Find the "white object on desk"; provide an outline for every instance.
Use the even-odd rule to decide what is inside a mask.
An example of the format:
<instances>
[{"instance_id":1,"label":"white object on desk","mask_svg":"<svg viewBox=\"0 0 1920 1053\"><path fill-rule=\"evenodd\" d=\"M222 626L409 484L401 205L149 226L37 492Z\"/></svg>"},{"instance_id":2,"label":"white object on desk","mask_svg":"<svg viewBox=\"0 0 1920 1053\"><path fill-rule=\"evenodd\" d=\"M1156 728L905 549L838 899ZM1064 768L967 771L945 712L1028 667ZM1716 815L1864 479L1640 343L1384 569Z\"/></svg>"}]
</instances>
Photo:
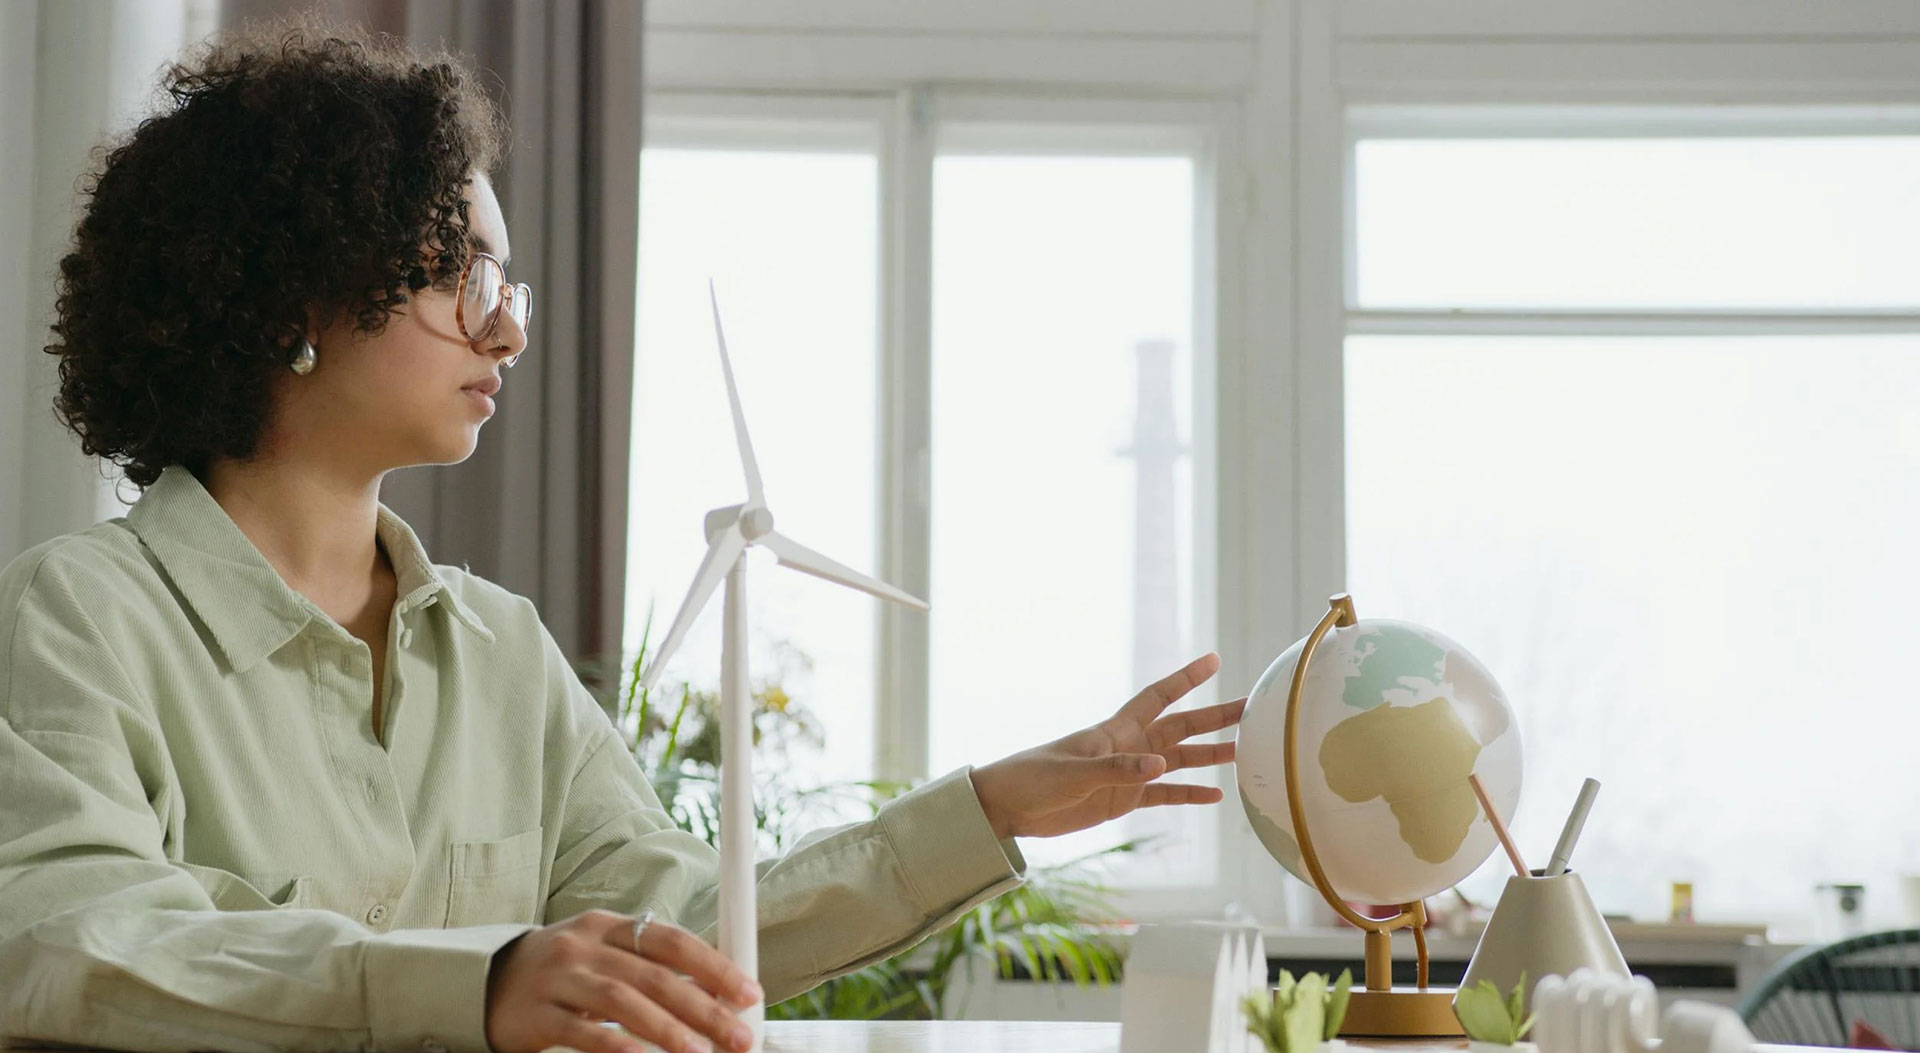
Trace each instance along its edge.
<instances>
[{"instance_id":1,"label":"white object on desk","mask_svg":"<svg viewBox=\"0 0 1920 1053\"><path fill-rule=\"evenodd\" d=\"M1657 1046L1658 1002L1654 986L1644 977L1624 976L1582 968L1565 977L1556 975L1542 976L1532 992L1531 1005L1536 1018L1531 1035L1543 1053L1645 1053Z\"/></svg>"},{"instance_id":2,"label":"white object on desk","mask_svg":"<svg viewBox=\"0 0 1920 1053\"><path fill-rule=\"evenodd\" d=\"M1171 1050L1199 1053L1256 1053L1261 1047L1247 1028L1240 1004L1246 996L1268 994L1264 940L1256 926L1214 922L1142 926L1133 937L1126 963L1122 995L1121 1053L1166 1053Z\"/></svg>"},{"instance_id":3,"label":"white object on desk","mask_svg":"<svg viewBox=\"0 0 1920 1053\"><path fill-rule=\"evenodd\" d=\"M1700 1002L1682 1000L1670 1005L1662 1018L1662 1053L1751 1053L1757 1041L1737 1013L1725 1007Z\"/></svg>"},{"instance_id":4,"label":"white object on desk","mask_svg":"<svg viewBox=\"0 0 1920 1053\"><path fill-rule=\"evenodd\" d=\"M1267 954L1262 930L1255 923L1247 929L1247 957L1239 983L1246 992L1257 997L1269 997ZM1241 1039L1245 1053L1265 1053L1264 1044L1248 1027L1243 1013L1236 1000L1233 1020L1236 1032Z\"/></svg>"},{"instance_id":5,"label":"white object on desk","mask_svg":"<svg viewBox=\"0 0 1920 1053\"><path fill-rule=\"evenodd\" d=\"M1656 987L1643 976L1624 977L1588 969L1577 969L1569 976L1543 976L1533 991L1532 1004L1536 1018L1531 1034L1541 1053L1735 1053L1750 1053L1757 1043L1736 1012L1724 1007L1693 1001L1676 1001L1661 1017Z\"/></svg>"},{"instance_id":6,"label":"white object on desk","mask_svg":"<svg viewBox=\"0 0 1920 1053\"><path fill-rule=\"evenodd\" d=\"M729 359L716 295L710 287L715 334L747 489L746 502L708 512L704 521L709 547L685 600L643 675L642 688L651 691L684 635L721 583L725 581L721 699L721 777L719 949L745 973L757 979L757 907L751 765L753 732L746 635L745 551L754 545L772 550L782 565L907 606L926 611L927 603L896 588L862 574L774 532ZM753 1029L755 1053L762 1049L765 1006L759 1005L738 1014Z\"/></svg>"}]
</instances>

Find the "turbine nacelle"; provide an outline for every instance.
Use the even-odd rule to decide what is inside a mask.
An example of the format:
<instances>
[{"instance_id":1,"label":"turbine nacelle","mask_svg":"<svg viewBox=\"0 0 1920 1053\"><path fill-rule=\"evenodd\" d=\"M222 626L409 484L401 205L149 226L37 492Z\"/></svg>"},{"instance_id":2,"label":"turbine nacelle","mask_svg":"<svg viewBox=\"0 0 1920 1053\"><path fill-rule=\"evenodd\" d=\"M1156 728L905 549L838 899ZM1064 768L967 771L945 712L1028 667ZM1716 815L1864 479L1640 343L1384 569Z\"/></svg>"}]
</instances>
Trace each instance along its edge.
<instances>
[{"instance_id":1,"label":"turbine nacelle","mask_svg":"<svg viewBox=\"0 0 1920 1053\"><path fill-rule=\"evenodd\" d=\"M751 509L744 505L733 505L710 510L704 518L704 535L711 545L722 532L737 524L742 537L750 544L773 532L774 519L771 511L763 506Z\"/></svg>"},{"instance_id":2,"label":"turbine nacelle","mask_svg":"<svg viewBox=\"0 0 1920 1053\"><path fill-rule=\"evenodd\" d=\"M782 565L893 602L924 611L928 606L923 600L835 561L774 531L774 516L766 505L761 478L737 390L717 300L710 283L710 293L715 335L747 492L744 503L713 509L705 515L704 528L709 547L693 582L669 630L642 675L643 688L651 689L696 617L748 546L758 546L773 550Z\"/></svg>"}]
</instances>

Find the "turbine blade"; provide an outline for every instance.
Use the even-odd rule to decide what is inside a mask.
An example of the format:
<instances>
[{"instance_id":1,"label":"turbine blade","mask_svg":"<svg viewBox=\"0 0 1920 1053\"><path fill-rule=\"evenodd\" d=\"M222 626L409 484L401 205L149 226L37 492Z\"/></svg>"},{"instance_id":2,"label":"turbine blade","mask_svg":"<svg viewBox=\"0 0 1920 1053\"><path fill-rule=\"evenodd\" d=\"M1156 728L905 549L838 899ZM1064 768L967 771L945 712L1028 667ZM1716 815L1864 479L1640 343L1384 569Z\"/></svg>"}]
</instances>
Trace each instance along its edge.
<instances>
[{"instance_id":1,"label":"turbine blade","mask_svg":"<svg viewBox=\"0 0 1920 1053\"><path fill-rule=\"evenodd\" d=\"M775 532L761 537L756 543L769 549L777 555L781 564L837 584L860 590L879 598L924 611L930 608L926 602L900 589L863 574Z\"/></svg>"},{"instance_id":2,"label":"turbine blade","mask_svg":"<svg viewBox=\"0 0 1920 1053\"><path fill-rule=\"evenodd\" d=\"M746 542L737 525L733 523L715 537L709 547L691 586L672 624L642 676L642 688L649 691L654 687L685 634L746 547Z\"/></svg>"},{"instance_id":3,"label":"turbine blade","mask_svg":"<svg viewBox=\"0 0 1920 1053\"><path fill-rule=\"evenodd\" d=\"M730 404L734 428L748 488L748 505L764 505L761 476L751 444L730 361L714 284L710 278L709 288L717 343Z\"/></svg>"}]
</instances>

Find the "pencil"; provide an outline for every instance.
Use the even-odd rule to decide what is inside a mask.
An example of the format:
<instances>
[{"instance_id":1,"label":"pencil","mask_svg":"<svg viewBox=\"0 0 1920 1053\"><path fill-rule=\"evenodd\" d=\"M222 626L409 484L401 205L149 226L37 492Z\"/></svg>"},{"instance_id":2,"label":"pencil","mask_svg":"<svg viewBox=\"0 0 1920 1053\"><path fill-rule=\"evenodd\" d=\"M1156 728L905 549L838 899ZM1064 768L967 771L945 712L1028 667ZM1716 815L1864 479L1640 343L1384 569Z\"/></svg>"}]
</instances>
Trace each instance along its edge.
<instances>
[{"instance_id":1,"label":"pencil","mask_svg":"<svg viewBox=\"0 0 1920 1053\"><path fill-rule=\"evenodd\" d=\"M1469 774L1469 781L1493 830L1507 853L1518 875L1524 878L1531 875L1520 854L1498 814L1483 784L1476 774Z\"/></svg>"}]
</instances>

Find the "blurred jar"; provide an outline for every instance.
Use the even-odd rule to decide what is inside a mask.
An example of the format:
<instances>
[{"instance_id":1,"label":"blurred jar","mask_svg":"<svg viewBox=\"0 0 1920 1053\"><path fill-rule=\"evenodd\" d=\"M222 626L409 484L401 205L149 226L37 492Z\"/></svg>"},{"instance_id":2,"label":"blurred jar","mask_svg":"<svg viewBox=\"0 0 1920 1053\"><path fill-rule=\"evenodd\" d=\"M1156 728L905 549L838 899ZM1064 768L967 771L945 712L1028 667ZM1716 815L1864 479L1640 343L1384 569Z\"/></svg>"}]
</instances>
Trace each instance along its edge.
<instances>
[{"instance_id":1,"label":"blurred jar","mask_svg":"<svg viewBox=\"0 0 1920 1053\"><path fill-rule=\"evenodd\" d=\"M1865 916L1865 885L1849 883L1824 883L1816 886L1816 934L1819 939L1831 941L1861 934L1866 931Z\"/></svg>"}]
</instances>

